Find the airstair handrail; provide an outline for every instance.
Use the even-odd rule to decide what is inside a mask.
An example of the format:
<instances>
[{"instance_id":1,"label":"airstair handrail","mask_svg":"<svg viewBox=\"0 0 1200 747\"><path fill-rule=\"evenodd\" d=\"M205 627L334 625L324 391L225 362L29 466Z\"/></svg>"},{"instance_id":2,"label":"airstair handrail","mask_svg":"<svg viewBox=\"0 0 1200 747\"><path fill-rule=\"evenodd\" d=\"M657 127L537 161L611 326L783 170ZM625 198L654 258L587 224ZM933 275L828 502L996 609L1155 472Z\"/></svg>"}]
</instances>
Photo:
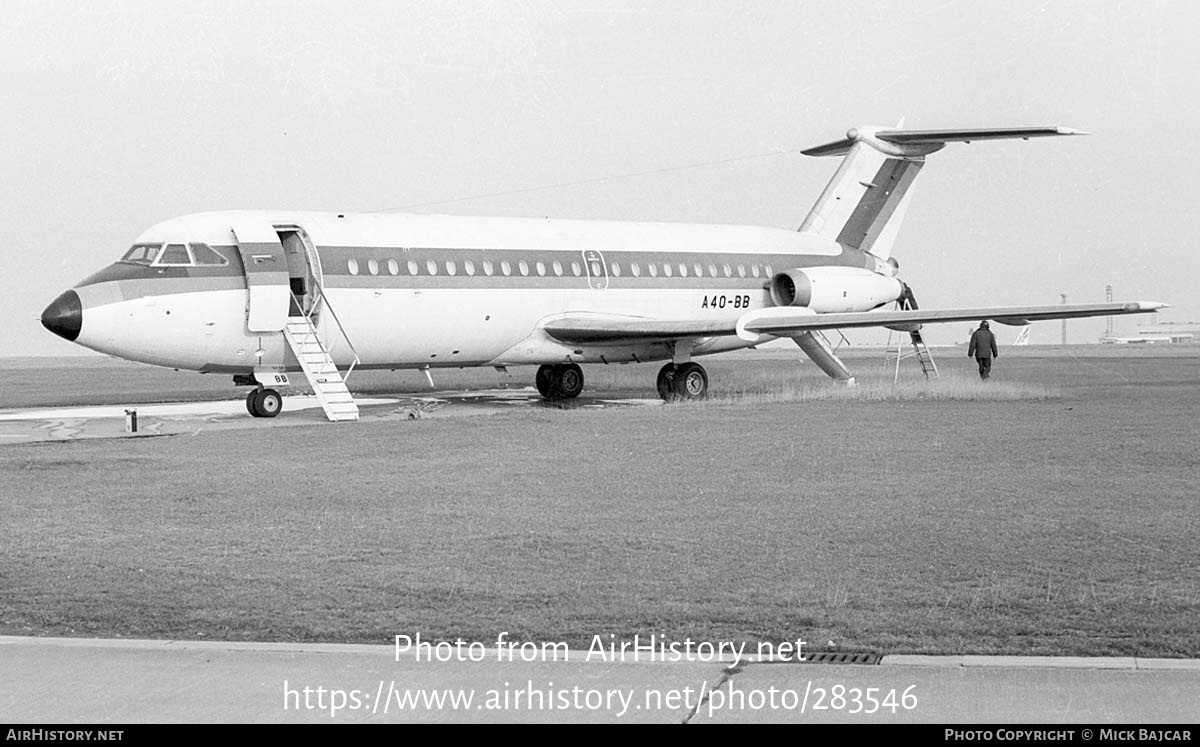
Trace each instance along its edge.
<instances>
[{"instance_id":1,"label":"airstair handrail","mask_svg":"<svg viewBox=\"0 0 1200 747\"><path fill-rule=\"evenodd\" d=\"M347 380L354 368L361 363L361 359L356 349L323 289L319 283L312 283L325 305L326 309L333 318L338 329L352 352L354 359L342 377L343 381ZM303 306L294 292L290 294L296 302L303 315L315 332L316 328L312 318L313 311L303 312ZM312 309L316 309L318 304L314 303Z\"/></svg>"}]
</instances>

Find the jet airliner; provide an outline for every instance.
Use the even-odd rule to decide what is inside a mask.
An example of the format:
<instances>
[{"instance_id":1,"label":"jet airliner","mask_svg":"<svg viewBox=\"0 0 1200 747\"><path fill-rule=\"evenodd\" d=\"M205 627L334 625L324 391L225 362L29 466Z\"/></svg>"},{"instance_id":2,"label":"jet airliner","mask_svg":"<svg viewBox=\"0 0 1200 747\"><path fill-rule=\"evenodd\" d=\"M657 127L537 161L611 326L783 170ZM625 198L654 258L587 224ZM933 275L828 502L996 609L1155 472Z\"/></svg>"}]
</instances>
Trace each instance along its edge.
<instances>
[{"instance_id":1,"label":"jet airliner","mask_svg":"<svg viewBox=\"0 0 1200 747\"><path fill-rule=\"evenodd\" d=\"M546 399L576 398L585 386L581 364L665 361L654 383L663 399L703 398L709 387L707 372L693 358L744 348L782 337L792 339L830 378L850 384L854 379L820 331L856 327L885 327L917 335L922 324L989 319L1017 326L1040 320L1153 312L1166 304L1146 302L942 309L919 309L891 253L916 177L928 155L954 142L1077 135L1076 130L1054 127L941 130L911 130L858 127L841 139L803 151L810 156L842 156L841 164L798 230L742 226L469 217L406 214L263 211L212 212L178 217L151 227L116 261L60 295L40 316L44 327L67 340L113 356L178 369L232 375L235 384L251 386L246 408L255 417L274 417L283 407L277 388L299 372L313 388L331 420L358 419L358 410L343 381L352 369L433 369L445 367L536 365L535 386Z\"/></svg>"}]
</instances>

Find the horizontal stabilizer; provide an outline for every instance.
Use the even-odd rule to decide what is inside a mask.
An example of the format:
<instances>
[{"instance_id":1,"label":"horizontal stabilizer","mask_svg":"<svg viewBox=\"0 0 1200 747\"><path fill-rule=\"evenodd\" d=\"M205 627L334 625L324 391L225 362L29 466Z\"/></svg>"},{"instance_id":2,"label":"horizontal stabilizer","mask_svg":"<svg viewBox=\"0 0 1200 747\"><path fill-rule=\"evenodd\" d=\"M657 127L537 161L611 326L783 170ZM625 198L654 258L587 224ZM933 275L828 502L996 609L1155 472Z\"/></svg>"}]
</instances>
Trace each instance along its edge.
<instances>
[{"instance_id":1,"label":"horizontal stabilizer","mask_svg":"<svg viewBox=\"0 0 1200 747\"><path fill-rule=\"evenodd\" d=\"M1027 139L1037 137L1084 135L1089 133L1065 127L1036 127L918 130L887 130L863 127L850 129L845 138L801 151L806 156L826 156L845 155L856 142L880 141L898 146L937 146L935 150L949 142L967 142L1003 139ZM881 148L876 143L876 148L882 150L890 155L906 155L887 148ZM923 155L933 151L925 148L910 155Z\"/></svg>"},{"instance_id":2,"label":"horizontal stabilizer","mask_svg":"<svg viewBox=\"0 0 1200 747\"><path fill-rule=\"evenodd\" d=\"M944 130L892 130L877 132L876 136L889 142L899 143L969 142L979 140L1007 139L1055 136L1084 135L1088 133L1070 128L1060 127L1032 127L1028 128L995 128Z\"/></svg>"}]
</instances>

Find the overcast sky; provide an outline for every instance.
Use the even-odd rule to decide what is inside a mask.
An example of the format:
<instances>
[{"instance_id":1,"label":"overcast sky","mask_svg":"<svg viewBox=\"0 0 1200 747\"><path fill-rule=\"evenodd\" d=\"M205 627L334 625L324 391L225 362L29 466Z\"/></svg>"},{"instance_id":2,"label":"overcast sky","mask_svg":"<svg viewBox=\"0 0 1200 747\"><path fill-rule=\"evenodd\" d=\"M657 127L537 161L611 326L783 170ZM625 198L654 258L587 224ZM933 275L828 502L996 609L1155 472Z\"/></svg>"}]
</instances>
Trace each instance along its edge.
<instances>
[{"instance_id":1,"label":"overcast sky","mask_svg":"<svg viewBox=\"0 0 1200 747\"><path fill-rule=\"evenodd\" d=\"M796 150L839 138L850 125L893 124L902 116L912 128L1060 125L1091 131L1091 137L950 146L928 158L895 253L922 307L1044 303L1102 301L1109 283L1117 300L1157 300L1173 304L1164 321L1200 321L1200 171L1195 143L1200 132L1200 4L1189 2L711 2L685 1L315 2L7 2L0 30L0 68L4 83L0 304L2 355L58 355L84 352L41 328L36 316L57 294L118 257L145 227L175 215L236 207L363 211L403 208L416 212L798 226L838 162L804 157ZM1070 322L1072 342L1094 341L1105 329L1103 319ZM935 343L965 340L971 324L932 327L926 337ZM1057 343L1061 324L1047 321L1033 327L1032 343ZM1117 333L1133 334L1146 317L1117 318Z\"/></svg>"}]
</instances>

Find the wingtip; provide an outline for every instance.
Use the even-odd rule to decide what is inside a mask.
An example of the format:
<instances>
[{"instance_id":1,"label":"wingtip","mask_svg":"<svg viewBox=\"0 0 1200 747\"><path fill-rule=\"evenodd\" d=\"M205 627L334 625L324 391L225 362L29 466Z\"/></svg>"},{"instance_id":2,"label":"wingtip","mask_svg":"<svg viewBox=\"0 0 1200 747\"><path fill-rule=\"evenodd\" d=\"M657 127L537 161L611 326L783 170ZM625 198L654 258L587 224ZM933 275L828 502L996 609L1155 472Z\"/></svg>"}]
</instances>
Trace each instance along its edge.
<instances>
[{"instance_id":1,"label":"wingtip","mask_svg":"<svg viewBox=\"0 0 1200 747\"><path fill-rule=\"evenodd\" d=\"M1068 127L1057 127L1056 130L1057 134L1070 136L1077 135L1084 136L1093 134L1090 132Z\"/></svg>"}]
</instances>

